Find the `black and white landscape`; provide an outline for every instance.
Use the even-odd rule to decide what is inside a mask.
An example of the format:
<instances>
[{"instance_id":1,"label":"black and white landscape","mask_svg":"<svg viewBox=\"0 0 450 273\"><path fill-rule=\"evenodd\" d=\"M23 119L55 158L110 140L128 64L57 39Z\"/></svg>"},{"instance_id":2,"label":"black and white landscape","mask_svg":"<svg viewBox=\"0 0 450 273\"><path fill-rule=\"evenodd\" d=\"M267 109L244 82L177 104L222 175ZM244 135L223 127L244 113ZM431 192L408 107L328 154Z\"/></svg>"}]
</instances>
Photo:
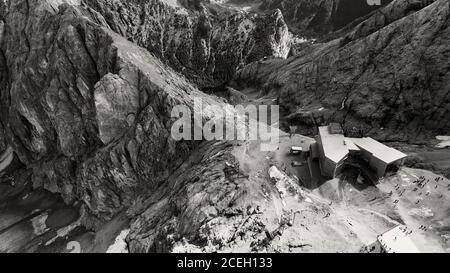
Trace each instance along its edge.
<instances>
[{"instance_id":1,"label":"black and white landscape","mask_svg":"<svg viewBox=\"0 0 450 273\"><path fill-rule=\"evenodd\" d=\"M97 252L148 253L225 252L229 253L350 252L450 252L450 0L70 0L0 0L0 252ZM177 106L189 110L189 120L182 127L204 128L218 117L203 109L210 107L237 110L237 106L270 109L270 116L279 110L279 120L255 117L257 124L268 124L277 134L275 149L263 149L264 139L210 139L204 135L197 139L177 139L172 134L177 121L172 112ZM253 120L243 118L247 126Z\"/></svg>"}]
</instances>

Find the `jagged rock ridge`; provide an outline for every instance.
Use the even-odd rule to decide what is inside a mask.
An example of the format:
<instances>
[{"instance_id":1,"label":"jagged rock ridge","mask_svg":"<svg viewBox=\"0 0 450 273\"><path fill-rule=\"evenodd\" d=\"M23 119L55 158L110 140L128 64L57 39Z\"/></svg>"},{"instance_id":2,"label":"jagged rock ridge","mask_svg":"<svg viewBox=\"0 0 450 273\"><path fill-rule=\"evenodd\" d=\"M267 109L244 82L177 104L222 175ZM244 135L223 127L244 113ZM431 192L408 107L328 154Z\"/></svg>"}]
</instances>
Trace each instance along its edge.
<instances>
[{"instance_id":1,"label":"jagged rock ridge","mask_svg":"<svg viewBox=\"0 0 450 273\"><path fill-rule=\"evenodd\" d=\"M387 6L359 25L352 31L342 37L323 44L318 44L304 53L284 61L272 61L251 64L237 73L236 80L238 86L258 86L279 97L279 103L284 107L292 125L306 125L325 124L332 121L341 122L348 132L362 132L386 141L412 141L432 138L436 135L446 134L450 131L449 94L450 77L449 66L449 1L437 1L432 3L424 1L396 1Z\"/></svg>"},{"instance_id":2,"label":"jagged rock ridge","mask_svg":"<svg viewBox=\"0 0 450 273\"><path fill-rule=\"evenodd\" d=\"M5 17L5 32L2 39L2 58L1 120L9 142L22 162L33 171L32 179L35 187L41 186L53 192L61 193L65 201L83 200L93 214L102 220L109 219L132 202L139 191L156 187L178 166L188 154L193 144L175 141L170 137L171 111L174 105L185 104L192 107L194 97L204 99L204 105L218 102L197 90L180 75L168 68L152 54L111 31L101 15L78 5L36 0L9 2L9 11Z\"/></svg>"},{"instance_id":3,"label":"jagged rock ridge","mask_svg":"<svg viewBox=\"0 0 450 273\"><path fill-rule=\"evenodd\" d=\"M285 17L286 21L292 30L296 33L303 36L311 36L319 39L323 35L337 30L341 28L355 20L368 14L391 2L393 0L386 0L380 1L380 5L369 5L367 0L263 0L260 9L265 10L280 9Z\"/></svg>"},{"instance_id":4,"label":"jagged rock ridge","mask_svg":"<svg viewBox=\"0 0 450 273\"><path fill-rule=\"evenodd\" d=\"M219 85L229 80L233 75L236 69L250 62L258 60L264 57L277 57L284 58L288 55L290 48L290 34L279 9L266 15L260 15L252 13L219 10L200 4L175 7L158 0L138 1L124 1L86 0L89 6L102 14L111 29L152 52L164 60L175 69L182 72L201 87L207 87Z\"/></svg>"},{"instance_id":5,"label":"jagged rock ridge","mask_svg":"<svg viewBox=\"0 0 450 273\"><path fill-rule=\"evenodd\" d=\"M18 178L32 181L35 187L60 193L68 204L79 199L88 213L82 221L85 226L96 229L124 211L133 220L127 242L131 252L206 251L286 251L306 247L310 250L358 251L363 242L352 230L345 215L329 203L299 188L299 179L273 168L288 148L272 153L255 152L254 143L208 142L176 142L170 136L172 106L180 104L193 108L193 98L202 98L205 104L223 104L222 99L202 93L157 57L167 58L169 63L187 76L194 75L170 61L170 55L185 56L188 69L205 69L213 56L234 60L223 67L226 73L210 74L214 79L226 80L240 64L270 55L281 57L285 52L284 25L278 11L271 13L280 28L274 28L270 19L267 33L256 15L234 13L224 19L224 26L201 14L204 6L194 4L194 10L163 4L157 1L132 1L113 6L101 1L51 0L14 0L1 7L2 28L0 63L1 87L0 148L10 145L27 168ZM359 127L370 133L386 139L410 139L414 127L414 137L448 130L448 29L449 3L441 0L429 6L424 0L420 8L410 1L399 0L400 5L390 5L352 30L342 32L345 36L324 44L317 44L299 56L284 60L270 60L254 63L239 71L235 79L236 86L262 87L284 106L291 122L301 124L341 121L348 128ZM187 27L186 41L205 49L191 55L192 47L164 48L167 38L185 31L172 30L158 47L156 35L175 23L174 18L195 21ZM222 39L247 23L255 28L249 43L262 39L244 57L234 36L216 48L204 45L210 36ZM383 220L380 229L387 230L393 223ZM148 22L144 15L154 14L157 22ZM364 213L356 209L351 211L358 220ZM305 143L312 140L303 137L295 143ZM295 215L301 212L304 219L295 221ZM306 220L314 232L304 226ZM208 55L211 47L218 52ZM121 6L122 14L114 9Z\"/></svg>"}]
</instances>

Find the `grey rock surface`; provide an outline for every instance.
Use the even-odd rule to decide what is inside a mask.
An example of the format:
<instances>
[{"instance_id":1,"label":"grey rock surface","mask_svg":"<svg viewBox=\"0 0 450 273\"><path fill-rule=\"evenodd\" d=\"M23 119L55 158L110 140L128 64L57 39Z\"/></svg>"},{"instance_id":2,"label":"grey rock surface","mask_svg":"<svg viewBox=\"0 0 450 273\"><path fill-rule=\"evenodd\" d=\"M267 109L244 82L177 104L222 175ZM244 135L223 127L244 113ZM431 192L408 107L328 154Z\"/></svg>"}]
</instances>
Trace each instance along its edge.
<instances>
[{"instance_id":1,"label":"grey rock surface","mask_svg":"<svg viewBox=\"0 0 450 273\"><path fill-rule=\"evenodd\" d=\"M284 58L288 55L290 48L290 34L279 10L271 11L266 15L252 14L241 11L232 11L205 3L194 5L174 6L160 0L142 1L122 1L88 0L89 8L102 14L111 29L152 52L165 61L176 70L181 72L201 87L206 87L219 85L229 80L237 68L250 62L258 60L264 57L275 57Z\"/></svg>"},{"instance_id":2,"label":"grey rock surface","mask_svg":"<svg viewBox=\"0 0 450 273\"><path fill-rule=\"evenodd\" d=\"M3 127L0 122L0 154L4 154L2 153L6 150L7 146L5 135L5 133Z\"/></svg>"},{"instance_id":3,"label":"grey rock surface","mask_svg":"<svg viewBox=\"0 0 450 273\"><path fill-rule=\"evenodd\" d=\"M278 97L280 104L284 107L290 123L300 125L325 124L332 121L341 122L348 132L362 132L385 141L416 141L448 133L450 129L449 94L450 79L449 64L449 1L437 1L429 5L429 1L422 1L422 9L415 11L411 8L410 1L396 1L385 8L385 12L376 13L356 27L355 31L332 41L315 45L303 54L284 60L277 60L250 64L236 74L236 85L251 86L258 86ZM407 16L399 18L400 13Z\"/></svg>"},{"instance_id":4,"label":"grey rock surface","mask_svg":"<svg viewBox=\"0 0 450 273\"><path fill-rule=\"evenodd\" d=\"M386 0L380 1L380 5L368 5L372 1L360 0L263 0L260 9L265 10L280 9L284 16L286 21L291 29L298 35L317 38L334 31L337 31L353 21L365 16L385 5L393 0Z\"/></svg>"},{"instance_id":5,"label":"grey rock surface","mask_svg":"<svg viewBox=\"0 0 450 273\"><path fill-rule=\"evenodd\" d=\"M174 105L185 104L192 108L194 98L202 98L205 105L217 102L196 89L181 76L165 65L153 55L110 30L101 15L81 6L54 1L10 1L9 11L5 18L6 29L2 42L2 51L4 58L3 73L8 73L2 93L2 124L10 124L8 136L20 160L33 170L33 185L61 194L65 201L83 200L93 214L101 220L108 220L131 203L137 193L158 186L188 155L192 143L176 142L170 137L171 119L171 110Z\"/></svg>"},{"instance_id":6,"label":"grey rock surface","mask_svg":"<svg viewBox=\"0 0 450 273\"><path fill-rule=\"evenodd\" d=\"M175 105L184 105L193 112L198 110L193 99L202 99L203 106L214 105L228 106L225 99L201 92L198 88L224 86L228 96L244 101L256 93L268 101L277 101L283 107L284 125L300 125L308 129L334 121L342 123L348 133L362 133L387 141L416 141L450 133L450 73L449 28L450 6L448 0L397 0L377 11L348 17L353 23L332 33L341 26L335 21L341 1L264 1L265 14L247 12L212 1L118 0L0 0L0 157L8 147L14 160L0 180L0 252L67 251L66 240L78 240L85 251L105 251L111 236L129 228L126 239L127 250L131 252L248 252L358 251L369 233L356 234L348 219L357 219L362 231L367 225L382 232L390 228L400 212L381 202L363 203L365 196L355 198L361 210L332 205L341 185L328 184L316 189L326 195L319 197L306 188L298 174L286 152L294 144L309 145L311 138L282 134L281 148L272 152L261 152L256 142L230 141L176 141L171 136L171 128L175 120L170 114ZM299 31L316 35L330 33L285 60L291 47L291 35L284 18ZM389 200L384 193L373 190L374 200ZM209 113L202 113L202 124L214 117ZM449 244L439 241L432 250L440 250Z\"/></svg>"}]
</instances>

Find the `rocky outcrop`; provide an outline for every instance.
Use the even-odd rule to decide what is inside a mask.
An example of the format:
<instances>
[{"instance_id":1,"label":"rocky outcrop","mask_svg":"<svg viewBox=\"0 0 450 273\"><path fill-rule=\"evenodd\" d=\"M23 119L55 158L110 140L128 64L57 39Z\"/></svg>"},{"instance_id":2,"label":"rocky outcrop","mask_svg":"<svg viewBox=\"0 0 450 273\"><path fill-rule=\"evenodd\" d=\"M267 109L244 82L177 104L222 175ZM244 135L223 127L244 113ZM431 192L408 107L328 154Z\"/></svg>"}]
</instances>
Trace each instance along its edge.
<instances>
[{"instance_id":1,"label":"rocky outcrop","mask_svg":"<svg viewBox=\"0 0 450 273\"><path fill-rule=\"evenodd\" d=\"M258 86L278 96L280 104L284 107L291 124L311 126L335 121L342 123L349 133L363 132L384 140L413 141L446 134L450 131L449 94L448 88L450 84L448 43L450 38L449 17L449 1L438 1L426 6L429 1L423 0L421 10L409 9L411 1L398 0L391 5L393 13L385 16L374 32L364 27L377 22L378 14L357 26L356 31L343 38L337 39L324 44L317 44L305 54L285 60L269 61L250 65L236 74L236 85L249 85ZM406 7L411 13L404 11L394 11L398 7ZM398 20L398 14L409 14Z\"/></svg>"},{"instance_id":2,"label":"rocky outcrop","mask_svg":"<svg viewBox=\"0 0 450 273\"><path fill-rule=\"evenodd\" d=\"M202 144L183 165L163 185L150 195L141 197L130 210L130 215L135 215L127 240L130 252L196 252L232 252L302 252L302 245L312 247L307 250L322 251L328 247L338 250L357 249L358 241L347 226L338 224L332 226L333 221L340 221L340 216L332 211L328 204L317 198L313 200L310 194L300 189L298 178L290 176L264 161L249 167L241 156L246 153L251 157L256 156L249 143L243 143L241 147L224 142L216 142ZM324 247L319 244L310 245L305 237L311 237L310 233L319 241L324 242ZM320 229L329 230L318 235L314 232ZM337 233L342 234L336 239L331 237ZM319 221L325 215L328 219Z\"/></svg>"},{"instance_id":3,"label":"rocky outcrop","mask_svg":"<svg viewBox=\"0 0 450 273\"><path fill-rule=\"evenodd\" d=\"M0 154L1 154L6 150L7 146L5 135L5 133L1 124L0 122Z\"/></svg>"},{"instance_id":4,"label":"rocky outcrop","mask_svg":"<svg viewBox=\"0 0 450 273\"><path fill-rule=\"evenodd\" d=\"M279 9L266 15L251 14L244 12L222 9L198 2L194 4L185 1L184 6L174 6L160 0L136 1L124 1L86 0L90 10L101 12L111 29L160 57L175 69L181 72L201 87L215 86L227 81L232 77L237 68L247 63L267 57L277 57L284 58L288 55L290 47L290 34Z\"/></svg>"},{"instance_id":5,"label":"rocky outcrop","mask_svg":"<svg viewBox=\"0 0 450 273\"><path fill-rule=\"evenodd\" d=\"M208 229L206 223L220 225L217 218L222 218L222 226L225 230L224 234L217 234L216 242L209 242L215 245L227 244L227 240L231 238L234 223L238 223L244 219L244 211L235 209L247 207L242 202L241 196L247 191L239 185L239 177L235 181L230 177L226 177L224 170L227 164L232 165L236 164L236 160L231 153L233 149L232 145L218 142L213 145L202 145L181 168L169 178L167 182L149 196L145 196L133 207L132 214L137 216L131 226L131 232L128 238L130 248L132 252L171 252L176 244L185 242L194 246L197 252L202 248L208 246L208 232L214 232L212 228Z\"/></svg>"},{"instance_id":6,"label":"rocky outcrop","mask_svg":"<svg viewBox=\"0 0 450 273\"><path fill-rule=\"evenodd\" d=\"M284 60L289 48L289 34L279 9L264 15L244 13L199 1L177 1L29 0L0 1L0 205L0 240L8 241L0 251L34 251L67 250L63 242L113 223L114 233L108 226L106 233L128 234L126 239L129 252L175 252L256 251L267 252L326 251L357 251L368 236L357 232L376 219L377 226L373 236L398 224L375 211L374 200L388 200L389 206L379 210L398 219L389 199L382 192L370 202L370 212L332 204L303 188L294 161L286 159L286 152L294 142L310 146L310 138L286 135L275 152L261 152L258 143L239 141L176 141L171 135L173 106L182 105L198 112L194 99L202 99L203 106L216 105L226 106L222 99L200 92L185 76L203 86L226 82L240 66L234 81L236 87L264 88L266 102L277 98L292 124L310 125L339 121L348 131L356 128L383 139L409 140L437 133L448 136L449 126L449 4L447 0L437 0L433 5L423 0L418 7L414 1L398 0L391 13L376 13L351 30L343 30L339 39L313 45L295 57ZM245 98L245 91L227 88L228 95ZM214 117L205 111L201 117L203 124ZM20 244L9 239L19 230ZM132 219L129 231L121 232L128 224L128 216ZM69 207L48 191L58 194ZM356 220L354 228L349 218Z\"/></svg>"},{"instance_id":7,"label":"rocky outcrop","mask_svg":"<svg viewBox=\"0 0 450 273\"><path fill-rule=\"evenodd\" d=\"M267 0L263 0L260 9L265 10L280 9L285 17L286 21L291 29L297 34L304 36L310 36L315 38L319 38L323 35L337 30L357 19L366 15L392 1L388 0L379 1L380 5L374 5L378 1L354 0ZM373 6L368 2L374 2Z\"/></svg>"},{"instance_id":8,"label":"rocky outcrop","mask_svg":"<svg viewBox=\"0 0 450 273\"><path fill-rule=\"evenodd\" d=\"M6 28L2 40L2 75L9 75L2 78L1 101L1 124L8 124L7 137L22 162L31 169L34 186L44 188L61 194L65 201L83 200L92 214L102 220L107 220L132 203L137 193L156 187L184 161L194 143L175 142L170 136L172 106L183 104L193 108L193 98L203 98L203 105L215 104L216 100L203 94L149 52L133 44L111 30L102 16L74 2L30 0L10 2L5 19Z\"/></svg>"},{"instance_id":9,"label":"rocky outcrop","mask_svg":"<svg viewBox=\"0 0 450 273\"><path fill-rule=\"evenodd\" d=\"M359 18L338 31L326 36L329 39L343 37L344 35L344 40L348 42L367 36L396 21L429 5L436 0L430 0L426 1L422 0L408 0L406 1L393 1L387 5L377 10L370 15Z\"/></svg>"},{"instance_id":10,"label":"rocky outcrop","mask_svg":"<svg viewBox=\"0 0 450 273\"><path fill-rule=\"evenodd\" d=\"M8 74L6 70L5 64L5 60L3 55L0 55L0 87L4 89L7 81ZM5 1L0 1L0 41L2 41L4 29L4 17L6 14L7 10L7 6ZM3 154L7 147L7 143L5 135L5 129L0 119L0 154ZM0 94L0 99L2 99L1 92Z\"/></svg>"}]
</instances>

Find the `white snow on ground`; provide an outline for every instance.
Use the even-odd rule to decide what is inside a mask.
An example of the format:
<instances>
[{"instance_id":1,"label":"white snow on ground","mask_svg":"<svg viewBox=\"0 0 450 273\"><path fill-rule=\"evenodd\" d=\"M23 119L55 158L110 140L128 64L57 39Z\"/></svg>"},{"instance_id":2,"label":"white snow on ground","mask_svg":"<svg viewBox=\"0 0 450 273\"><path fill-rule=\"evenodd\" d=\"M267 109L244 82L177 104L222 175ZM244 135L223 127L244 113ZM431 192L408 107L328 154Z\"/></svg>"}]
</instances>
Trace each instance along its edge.
<instances>
[{"instance_id":1,"label":"white snow on ground","mask_svg":"<svg viewBox=\"0 0 450 273\"><path fill-rule=\"evenodd\" d=\"M414 216L418 216L424 218L430 218L434 217L434 213L433 212L430 208L425 207L421 207L419 208L414 208L409 211L409 215Z\"/></svg>"},{"instance_id":2,"label":"white snow on ground","mask_svg":"<svg viewBox=\"0 0 450 273\"><path fill-rule=\"evenodd\" d=\"M33 228L33 233L38 236L39 236L45 233L49 230L46 225L46 221L48 217L48 213L44 213L40 215L33 218L31 221Z\"/></svg>"},{"instance_id":3,"label":"white snow on ground","mask_svg":"<svg viewBox=\"0 0 450 273\"><path fill-rule=\"evenodd\" d=\"M176 0L163 0L161 1L168 5L175 8L180 8L182 7L178 1Z\"/></svg>"},{"instance_id":4,"label":"white snow on ground","mask_svg":"<svg viewBox=\"0 0 450 273\"><path fill-rule=\"evenodd\" d=\"M178 0L162 0L162 2L171 7L175 9L175 13L180 14L188 14L187 10L181 5L180 4Z\"/></svg>"},{"instance_id":5,"label":"white snow on ground","mask_svg":"<svg viewBox=\"0 0 450 273\"><path fill-rule=\"evenodd\" d=\"M128 250L127 244L125 241L126 238L130 231L130 229L124 229L126 230L122 230L121 232L116 238L114 243L108 247L107 253L126 253L130 252Z\"/></svg>"},{"instance_id":6,"label":"white snow on ground","mask_svg":"<svg viewBox=\"0 0 450 273\"><path fill-rule=\"evenodd\" d=\"M437 145L435 146L438 148L450 148L450 136L436 136L436 139L442 142Z\"/></svg>"},{"instance_id":7,"label":"white snow on ground","mask_svg":"<svg viewBox=\"0 0 450 273\"><path fill-rule=\"evenodd\" d=\"M58 8L59 5L67 3L68 4L74 6L79 6L81 4L81 0L52 0L54 1L49 1L49 2L54 8Z\"/></svg>"},{"instance_id":8,"label":"white snow on ground","mask_svg":"<svg viewBox=\"0 0 450 273\"><path fill-rule=\"evenodd\" d=\"M295 198L298 198L303 197L303 193L302 189L298 186L298 182L294 180L276 167L272 166L269 170L269 174L270 178L276 181L276 186L279 192L282 199L283 199L287 196L288 192L294 194Z\"/></svg>"}]
</instances>

